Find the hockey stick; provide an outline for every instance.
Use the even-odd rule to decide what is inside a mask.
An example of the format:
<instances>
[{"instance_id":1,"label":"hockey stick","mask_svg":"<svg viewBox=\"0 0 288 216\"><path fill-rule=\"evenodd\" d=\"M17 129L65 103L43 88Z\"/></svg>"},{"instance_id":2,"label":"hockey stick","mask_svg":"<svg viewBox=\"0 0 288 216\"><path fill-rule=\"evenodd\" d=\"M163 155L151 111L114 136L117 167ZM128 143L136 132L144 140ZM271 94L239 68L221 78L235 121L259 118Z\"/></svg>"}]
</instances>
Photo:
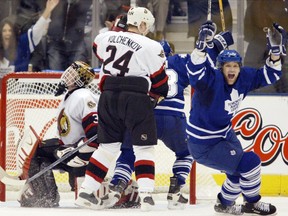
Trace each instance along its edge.
<instances>
[{"instance_id":1,"label":"hockey stick","mask_svg":"<svg viewBox=\"0 0 288 216\"><path fill-rule=\"evenodd\" d=\"M225 20L224 16L223 5L222 0L218 0L219 4L220 15L221 17L222 31L224 32L226 28L225 25Z\"/></svg>"},{"instance_id":2,"label":"hockey stick","mask_svg":"<svg viewBox=\"0 0 288 216\"><path fill-rule=\"evenodd\" d=\"M212 4L212 0L208 0L208 5L207 16L207 20L211 20L211 12Z\"/></svg>"},{"instance_id":3,"label":"hockey stick","mask_svg":"<svg viewBox=\"0 0 288 216\"><path fill-rule=\"evenodd\" d=\"M17 179L15 177L11 176L5 172L5 171L0 165L0 181L6 185L24 186L27 185L34 180L42 175L46 172L65 160L69 157L76 153L78 151L83 147L90 143L97 138L97 134L92 137L84 142L82 145L78 146L73 150L57 160L37 173L31 177L27 179L23 180Z\"/></svg>"}]
</instances>

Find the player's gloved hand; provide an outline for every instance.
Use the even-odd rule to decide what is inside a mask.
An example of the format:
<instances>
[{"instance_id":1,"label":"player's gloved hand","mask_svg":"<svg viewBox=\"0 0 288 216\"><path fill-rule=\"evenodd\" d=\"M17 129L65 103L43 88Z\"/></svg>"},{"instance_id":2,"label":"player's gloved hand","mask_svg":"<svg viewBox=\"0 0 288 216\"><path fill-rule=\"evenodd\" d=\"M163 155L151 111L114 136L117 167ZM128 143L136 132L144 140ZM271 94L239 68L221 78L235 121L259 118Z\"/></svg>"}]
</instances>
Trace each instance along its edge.
<instances>
[{"instance_id":1,"label":"player's gloved hand","mask_svg":"<svg viewBox=\"0 0 288 216\"><path fill-rule=\"evenodd\" d=\"M150 92L149 93L150 99L152 103L154 108L158 105L157 104L161 102L164 98L164 97L158 94L157 94Z\"/></svg>"},{"instance_id":2,"label":"player's gloved hand","mask_svg":"<svg viewBox=\"0 0 288 216\"><path fill-rule=\"evenodd\" d=\"M216 33L217 28L216 24L211 21L207 21L201 25L198 36L198 40L196 42L196 48L200 51L204 51L207 45L208 48L213 48L214 45L213 40L214 37Z\"/></svg>"},{"instance_id":3,"label":"player's gloved hand","mask_svg":"<svg viewBox=\"0 0 288 216\"><path fill-rule=\"evenodd\" d=\"M270 49L269 53L275 55L281 55L286 56L286 51L287 37L287 33L283 27L276 23L273 23L273 27L272 29L268 28L265 28L266 34L267 44L269 51Z\"/></svg>"},{"instance_id":4,"label":"player's gloved hand","mask_svg":"<svg viewBox=\"0 0 288 216\"><path fill-rule=\"evenodd\" d=\"M220 34L216 34L213 40L213 41L217 48L219 52L220 52L225 49L234 44L234 42L231 32L227 31L223 32L218 33Z\"/></svg>"}]
</instances>

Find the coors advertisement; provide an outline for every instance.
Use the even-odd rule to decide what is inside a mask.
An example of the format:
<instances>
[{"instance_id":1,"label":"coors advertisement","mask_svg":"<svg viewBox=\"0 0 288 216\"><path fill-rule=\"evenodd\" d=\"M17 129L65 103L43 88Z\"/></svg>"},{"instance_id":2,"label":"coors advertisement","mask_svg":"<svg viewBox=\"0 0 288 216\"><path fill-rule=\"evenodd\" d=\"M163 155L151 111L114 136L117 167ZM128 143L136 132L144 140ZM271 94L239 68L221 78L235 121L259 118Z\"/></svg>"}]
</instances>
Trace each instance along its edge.
<instances>
[{"instance_id":1,"label":"coors advertisement","mask_svg":"<svg viewBox=\"0 0 288 216\"><path fill-rule=\"evenodd\" d=\"M288 100L288 96L261 96L248 96L242 103L239 110L233 118L233 127L238 137L241 141L241 143L245 151L253 151L257 153L261 159L263 168L262 174L276 174L283 175L288 174Z\"/></svg>"}]
</instances>

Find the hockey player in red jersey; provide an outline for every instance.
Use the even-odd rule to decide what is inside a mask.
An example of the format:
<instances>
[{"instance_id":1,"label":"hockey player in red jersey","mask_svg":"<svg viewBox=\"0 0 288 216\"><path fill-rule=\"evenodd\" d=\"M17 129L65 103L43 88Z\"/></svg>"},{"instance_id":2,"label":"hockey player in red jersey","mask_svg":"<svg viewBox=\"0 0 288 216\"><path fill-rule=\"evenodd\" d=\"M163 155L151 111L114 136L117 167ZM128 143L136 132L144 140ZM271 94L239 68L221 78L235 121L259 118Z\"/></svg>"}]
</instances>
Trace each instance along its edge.
<instances>
[{"instance_id":1,"label":"hockey player in red jersey","mask_svg":"<svg viewBox=\"0 0 288 216\"><path fill-rule=\"evenodd\" d=\"M47 140L38 140L32 128L26 132L18 146L16 159L19 175L24 179L33 176L41 170L65 155L79 145L82 145L86 138L90 138L97 134L98 117L97 110L99 96L93 93L85 87L93 80L95 75L93 69L87 64L80 61L76 61L64 71L61 77L56 96L66 93L58 107L59 113L57 121L58 127L59 138L55 138ZM59 204L59 195L56 183L51 169L41 176L32 181L29 185L28 190L24 191L19 201L22 207L57 207ZM93 152L98 146L97 140L94 140L86 146L82 147L79 151L52 169L58 169L66 171L73 176L84 176L86 166Z\"/></svg>"},{"instance_id":2,"label":"hockey player in red jersey","mask_svg":"<svg viewBox=\"0 0 288 216\"><path fill-rule=\"evenodd\" d=\"M122 32L109 31L98 35L94 40L93 49L97 57L103 62L100 73L100 87L102 91L99 102L98 115L99 115L98 136L99 146L98 150L94 152L89 162L86 172L85 179L81 187L75 204L81 207L95 209L100 209L104 208L103 202L93 194L100 186L107 173L112 160L116 157L120 150L125 131L129 130L131 133L133 148L136 157L135 166L136 179L138 183L142 210L148 210L155 204L151 194L154 189L155 168L154 165L154 147L157 143L156 126L153 110L155 104L167 95L168 89L168 78L165 72L165 56L161 45L157 42L145 37L152 29L155 19L148 9L141 7L136 7L129 10L127 16L128 32Z\"/></svg>"}]
</instances>

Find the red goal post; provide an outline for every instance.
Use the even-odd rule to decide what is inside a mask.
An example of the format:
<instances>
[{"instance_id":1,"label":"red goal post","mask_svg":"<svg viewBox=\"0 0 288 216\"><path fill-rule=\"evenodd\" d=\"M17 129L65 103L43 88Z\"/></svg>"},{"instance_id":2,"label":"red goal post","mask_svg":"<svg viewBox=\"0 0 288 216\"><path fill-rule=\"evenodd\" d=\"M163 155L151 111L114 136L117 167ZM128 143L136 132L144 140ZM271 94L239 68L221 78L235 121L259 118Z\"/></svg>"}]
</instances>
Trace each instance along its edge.
<instances>
[{"instance_id":1,"label":"red goal post","mask_svg":"<svg viewBox=\"0 0 288 216\"><path fill-rule=\"evenodd\" d=\"M39 136L44 139L52 138L56 136L56 113L61 97L55 97L54 94L62 73L44 72L22 72L8 74L2 78L1 119L0 126L0 165L11 175L16 175L16 164L15 156L18 142L23 135L24 129L31 125ZM172 174L172 165L174 161L173 154L163 143L159 143L156 147L156 165L155 191L167 193L169 186L169 178ZM190 176L184 189L185 193L189 194L190 198L190 204L196 204L196 168L194 163ZM59 191L67 191L68 184L67 175L54 172ZM0 183L0 201L6 201L6 191L11 190L18 190ZM101 94L98 88L98 73L95 79L89 87L89 89L97 94Z\"/></svg>"}]
</instances>

